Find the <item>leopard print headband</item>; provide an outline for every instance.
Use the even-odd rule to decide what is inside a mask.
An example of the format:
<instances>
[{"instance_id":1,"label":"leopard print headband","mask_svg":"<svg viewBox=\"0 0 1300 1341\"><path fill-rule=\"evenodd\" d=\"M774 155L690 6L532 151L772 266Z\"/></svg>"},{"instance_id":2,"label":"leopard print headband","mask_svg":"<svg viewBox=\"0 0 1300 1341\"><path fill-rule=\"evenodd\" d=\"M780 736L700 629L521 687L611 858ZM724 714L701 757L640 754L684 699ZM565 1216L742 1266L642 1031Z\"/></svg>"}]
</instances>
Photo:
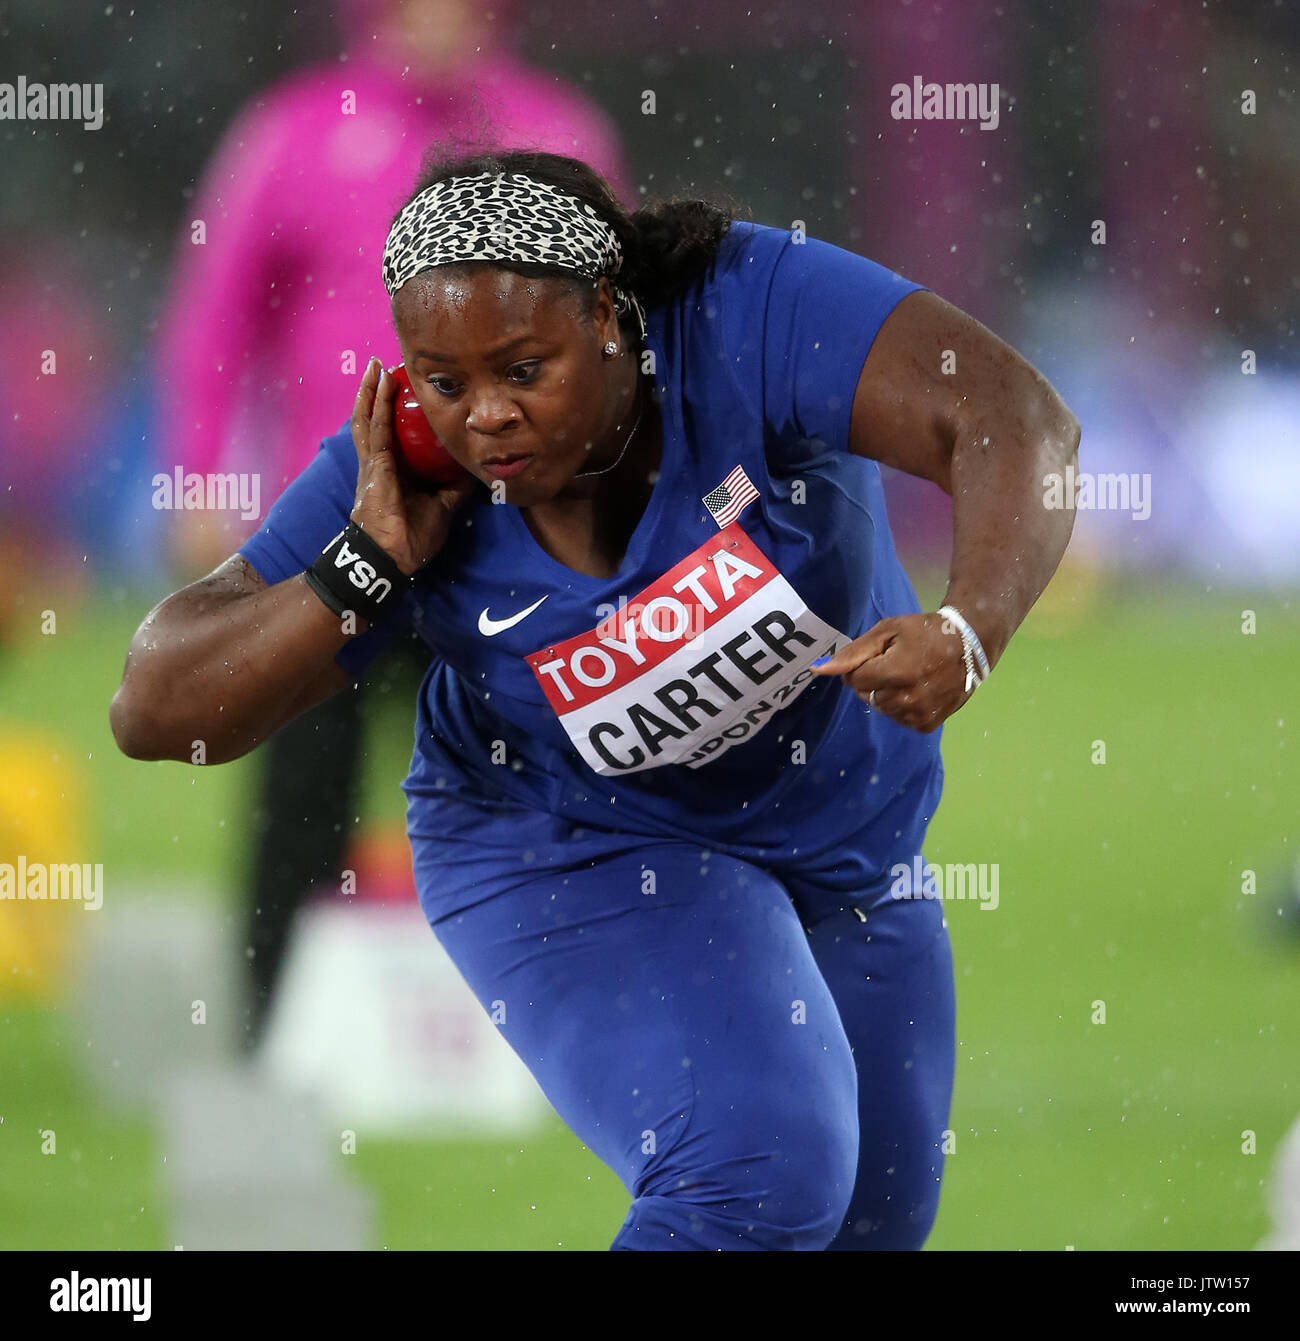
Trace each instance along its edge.
<instances>
[{"instance_id":1,"label":"leopard print headband","mask_svg":"<svg viewBox=\"0 0 1300 1341\"><path fill-rule=\"evenodd\" d=\"M436 183L419 194L402 210L389 232L382 261L383 282L391 296L415 275L435 266L477 260L554 265L594 280L602 276L610 277L617 313L633 316L642 336L646 330L644 310L635 295L611 282L621 268L624 254L617 235L586 202L525 174L485 172L476 176L455 177Z\"/></svg>"}]
</instances>

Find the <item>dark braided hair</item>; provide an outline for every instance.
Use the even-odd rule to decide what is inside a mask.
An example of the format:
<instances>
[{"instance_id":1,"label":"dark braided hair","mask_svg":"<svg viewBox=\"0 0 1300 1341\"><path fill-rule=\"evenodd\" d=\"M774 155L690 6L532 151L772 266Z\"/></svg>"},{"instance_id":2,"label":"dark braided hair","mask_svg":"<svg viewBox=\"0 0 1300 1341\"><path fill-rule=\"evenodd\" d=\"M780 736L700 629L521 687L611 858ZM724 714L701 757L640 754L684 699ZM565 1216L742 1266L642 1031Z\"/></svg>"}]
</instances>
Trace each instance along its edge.
<instances>
[{"instance_id":1,"label":"dark braided hair","mask_svg":"<svg viewBox=\"0 0 1300 1341\"><path fill-rule=\"evenodd\" d=\"M614 231L623 249L623 264L614 282L633 293L647 310L665 304L688 288L713 261L734 219L749 214L742 202L729 199L719 205L698 199L674 198L652 202L629 214L601 174L579 159L542 151L497 149L447 152L439 147L426 157L419 179L407 202L431 186L452 177L494 173L522 173L560 189L588 204ZM565 280L594 303L596 283L550 265L471 261L464 265L488 264L530 277L553 277Z\"/></svg>"}]
</instances>

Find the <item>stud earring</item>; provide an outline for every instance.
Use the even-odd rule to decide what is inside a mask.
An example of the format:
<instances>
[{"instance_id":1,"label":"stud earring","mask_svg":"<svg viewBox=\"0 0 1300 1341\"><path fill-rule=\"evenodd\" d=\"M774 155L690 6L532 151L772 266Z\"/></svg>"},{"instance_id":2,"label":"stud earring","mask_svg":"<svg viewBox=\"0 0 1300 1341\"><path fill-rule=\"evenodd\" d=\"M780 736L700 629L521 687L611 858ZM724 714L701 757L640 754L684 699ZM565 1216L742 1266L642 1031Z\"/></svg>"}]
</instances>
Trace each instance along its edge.
<instances>
[{"instance_id":1,"label":"stud earring","mask_svg":"<svg viewBox=\"0 0 1300 1341\"><path fill-rule=\"evenodd\" d=\"M618 352L618 345L612 340L605 343L602 351L605 358L613 358Z\"/></svg>"}]
</instances>

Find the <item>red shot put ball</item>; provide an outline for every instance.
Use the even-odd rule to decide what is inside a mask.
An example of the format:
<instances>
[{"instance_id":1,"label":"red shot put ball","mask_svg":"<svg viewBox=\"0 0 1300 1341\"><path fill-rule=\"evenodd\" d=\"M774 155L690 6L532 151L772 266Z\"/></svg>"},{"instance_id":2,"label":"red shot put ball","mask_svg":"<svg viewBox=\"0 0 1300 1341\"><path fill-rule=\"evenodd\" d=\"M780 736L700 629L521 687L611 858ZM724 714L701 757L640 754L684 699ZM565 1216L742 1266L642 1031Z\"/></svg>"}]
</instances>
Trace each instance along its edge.
<instances>
[{"instance_id":1,"label":"red shot put ball","mask_svg":"<svg viewBox=\"0 0 1300 1341\"><path fill-rule=\"evenodd\" d=\"M395 442L398 453L413 473L423 480L438 484L453 484L467 473L448 453L430 425L417 399L405 366L400 363L388 370L395 382Z\"/></svg>"}]
</instances>

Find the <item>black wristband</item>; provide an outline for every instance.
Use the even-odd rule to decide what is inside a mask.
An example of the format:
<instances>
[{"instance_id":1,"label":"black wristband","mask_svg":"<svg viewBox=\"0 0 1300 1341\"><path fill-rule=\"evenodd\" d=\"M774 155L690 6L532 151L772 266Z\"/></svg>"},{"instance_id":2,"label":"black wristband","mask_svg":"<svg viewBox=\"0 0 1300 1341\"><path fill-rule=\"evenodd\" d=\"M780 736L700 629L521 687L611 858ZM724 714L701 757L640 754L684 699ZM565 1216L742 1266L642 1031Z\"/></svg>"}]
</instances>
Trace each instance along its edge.
<instances>
[{"instance_id":1,"label":"black wristband","mask_svg":"<svg viewBox=\"0 0 1300 1341\"><path fill-rule=\"evenodd\" d=\"M373 625L399 605L403 594L412 585L413 577L403 573L395 561L354 522L350 521L325 547L313 566L304 575L309 586L335 614L342 616L351 610Z\"/></svg>"}]
</instances>

